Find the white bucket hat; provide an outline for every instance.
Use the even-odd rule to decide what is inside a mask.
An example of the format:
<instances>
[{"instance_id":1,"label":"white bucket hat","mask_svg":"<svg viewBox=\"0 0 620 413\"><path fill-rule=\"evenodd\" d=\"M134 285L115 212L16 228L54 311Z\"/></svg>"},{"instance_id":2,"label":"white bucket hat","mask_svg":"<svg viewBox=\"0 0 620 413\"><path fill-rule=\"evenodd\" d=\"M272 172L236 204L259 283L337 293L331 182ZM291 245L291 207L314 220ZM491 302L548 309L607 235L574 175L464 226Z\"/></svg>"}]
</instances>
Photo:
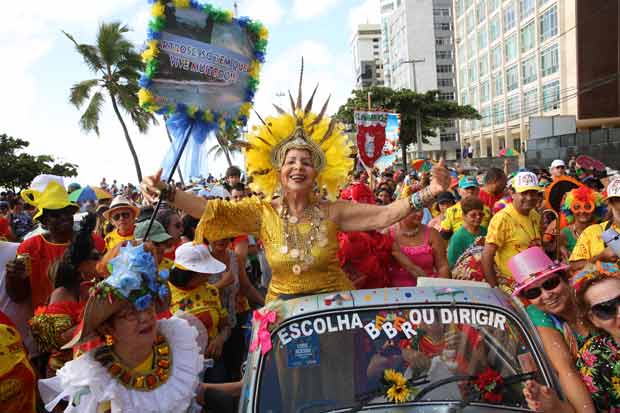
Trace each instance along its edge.
<instances>
[{"instance_id":1,"label":"white bucket hat","mask_svg":"<svg viewBox=\"0 0 620 413\"><path fill-rule=\"evenodd\" d=\"M198 244L194 245L193 242L187 242L178 247L175 252L175 268L185 269L199 273L213 274L222 272L226 269L226 265L211 256L208 246L204 244Z\"/></svg>"}]
</instances>

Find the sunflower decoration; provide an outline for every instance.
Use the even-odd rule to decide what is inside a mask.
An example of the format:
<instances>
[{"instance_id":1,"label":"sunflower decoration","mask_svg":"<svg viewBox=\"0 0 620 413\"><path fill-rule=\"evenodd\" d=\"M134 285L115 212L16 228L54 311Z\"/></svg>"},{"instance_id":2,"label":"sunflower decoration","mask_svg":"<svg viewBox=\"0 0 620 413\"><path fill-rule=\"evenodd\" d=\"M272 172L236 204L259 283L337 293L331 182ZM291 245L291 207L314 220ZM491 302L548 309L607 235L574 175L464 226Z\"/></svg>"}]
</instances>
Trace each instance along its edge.
<instances>
[{"instance_id":1,"label":"sunflower decoration","mask_svg":"<svg viewBox=\"0 0 620 413\"><path fill-rule=\"evenodd\" d=\"M382 381L386 388L385 395L388 401L397 404L403 403L408 401L418 392L416 388L412 386L402 373L392 369L386 369L384 372Z\"/></svg>"}]
</instances>

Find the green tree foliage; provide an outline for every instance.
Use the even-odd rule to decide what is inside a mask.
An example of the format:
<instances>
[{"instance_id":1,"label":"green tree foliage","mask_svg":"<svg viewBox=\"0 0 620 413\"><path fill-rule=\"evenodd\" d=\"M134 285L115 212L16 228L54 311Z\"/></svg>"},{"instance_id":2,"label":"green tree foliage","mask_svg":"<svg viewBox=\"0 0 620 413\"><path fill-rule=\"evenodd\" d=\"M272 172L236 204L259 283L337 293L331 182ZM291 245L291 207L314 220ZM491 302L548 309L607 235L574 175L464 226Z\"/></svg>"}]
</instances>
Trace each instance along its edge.
<instances>
[{"instance_id":1,"label":"green tree foliage","mask_svg":"<svg viewBox=\"0 0 620 413\"><path fill-rule=\"evenodd\" d=\"M30 145L27 141L9 136L5 134L0 134L0 187L15 191L21 189L27 188L35 177L40 174L50 174L68 177L77 176L77 165L69 163L56 163L53 157L49 155L41 155L37 156L29 154L23 151Z\"/></svg>"},{"instance_id":2,"label":"green tree foliage","mask_svg":"<svg viewBox=\"0 0 620 413\"><path fill-rule=\"evenodd\" d=\"M400 138L399 142L403 153L403 161L406 166L406 156L405 149L409 144L417 143L416 134L416 119L418 111L422 114L422 138L437 136L438 127L446 126L450 120L459 119L481 119L479 113L472 107L468 105L462 106L453 101L439 100L439 91L429 91L425 93L417 93L407 89L394 90L390 88L377 86L364 89L354 90L346 103L339 108L336 117L344 124L354 127L353 112L357 110L368 110L368 93L371 93L372 110L384 110L399 113L401 117Z\"/></svg>"},{"instance_id":3,"label":"green tree foliage","mask_svg":"<svg viewBox=\"0 0 620 413\"><path fill-rule=\"evenodd\" d=\"M242 137L239 128L235 127L230 127L225 130L216 132L215 134L217 142L214 146L209 149L208 154L216 158L223 156L225 156L229 166L233 166L232 161L232 154L241 153L242 149L249 147L249 145Z\"/></svg>"},{"instance_id":4,"label":"green tree foliage","mask_svg":"<svg viewBox=\"0 0 620 413\"><path fill-rule=\"evenodd\" d=\"M142 173L138 157L119 107L128 115L141 133L145 133L151 123L156 124L155 116L141 108L138 103L137 93L139 89L138 80L143 66L140 56L135 50L133 45L125 37L129 29L117 22L101 24L98 31L95 45L91 45L79 43L70 34L63 32L74 44L77 51L82 57L85 63L96 77L76 83L71 87L69 100L78 109L85 107L79 122L83 131L88 132L94 131L98 136L100 115L107 95L123 130L125 138L133 159L138 179L142 181Z\"/></svg>"}]
</instances>

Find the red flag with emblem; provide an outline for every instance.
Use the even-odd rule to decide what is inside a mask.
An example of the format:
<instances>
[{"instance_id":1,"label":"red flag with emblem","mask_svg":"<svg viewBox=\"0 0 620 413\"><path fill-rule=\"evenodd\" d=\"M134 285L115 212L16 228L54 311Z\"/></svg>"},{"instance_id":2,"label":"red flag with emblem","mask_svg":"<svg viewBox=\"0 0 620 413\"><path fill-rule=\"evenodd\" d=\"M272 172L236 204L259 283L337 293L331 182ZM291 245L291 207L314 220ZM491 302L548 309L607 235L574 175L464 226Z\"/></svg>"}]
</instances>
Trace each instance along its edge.
<instances>
[{"instance_id":1,"label":"red flag with emblem","mask_svg":"<svg viewBox=\"0 0 620 413\"><path fill-rule=\"evenodd\" d=\"M358 153L363 163L368 167L372 167L375 161L382 156L382 151L386 140L385 129L385 125L376 124L370 126L358 125L357 141Z\"/></svg>"}]
</instances>

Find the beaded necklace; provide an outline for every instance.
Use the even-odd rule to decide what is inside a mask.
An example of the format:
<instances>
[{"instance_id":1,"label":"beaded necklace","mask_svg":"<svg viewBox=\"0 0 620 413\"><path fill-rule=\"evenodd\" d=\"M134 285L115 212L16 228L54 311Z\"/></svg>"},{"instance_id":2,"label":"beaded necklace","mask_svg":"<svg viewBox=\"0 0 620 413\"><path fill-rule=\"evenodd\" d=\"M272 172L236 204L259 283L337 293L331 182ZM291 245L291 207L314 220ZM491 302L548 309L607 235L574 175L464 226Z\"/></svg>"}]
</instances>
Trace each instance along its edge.
<instances>
[{"instance_id":1,"label":"beaded necklace","mask_svg":"<svg viewBox=\"0 0 620 413\"><path fill-rule=\"evenodd\" d=\"M324 221L324 214L318 204L310 204L305 208L300 217L290 215L289 209L285 201L283 203L282 211L280 215L284 223L284 243L280 248L280 252L285 255L293 262L292 269L294 274L299 275L303 271L307 271L314 262L314 258L312 254L312 249L316 246L323 248L328 244L327 229L327 225ZM299 229L302 220L310 223L310 229L306 234L302 234Z\"/></svg>"},{"instance_id":2,"label":"beaded necklace","mask_svg":"<svg viewBox=\"0 0 620 413\"><path fill-rule=\"evenodd\" d=\"M151 370L145 374L134 372L129 368L124 366L112 349L112 346L106 345L96 350L94 357L108 372L111 376L119 380L126 388L134 390L148 392L158 387L166 382L170 375L170 371L172 364L172 356L169 345L166 339L163 335L158 335L155 342L153 349L154 358Z\"/></svg>"}]
</instances>

